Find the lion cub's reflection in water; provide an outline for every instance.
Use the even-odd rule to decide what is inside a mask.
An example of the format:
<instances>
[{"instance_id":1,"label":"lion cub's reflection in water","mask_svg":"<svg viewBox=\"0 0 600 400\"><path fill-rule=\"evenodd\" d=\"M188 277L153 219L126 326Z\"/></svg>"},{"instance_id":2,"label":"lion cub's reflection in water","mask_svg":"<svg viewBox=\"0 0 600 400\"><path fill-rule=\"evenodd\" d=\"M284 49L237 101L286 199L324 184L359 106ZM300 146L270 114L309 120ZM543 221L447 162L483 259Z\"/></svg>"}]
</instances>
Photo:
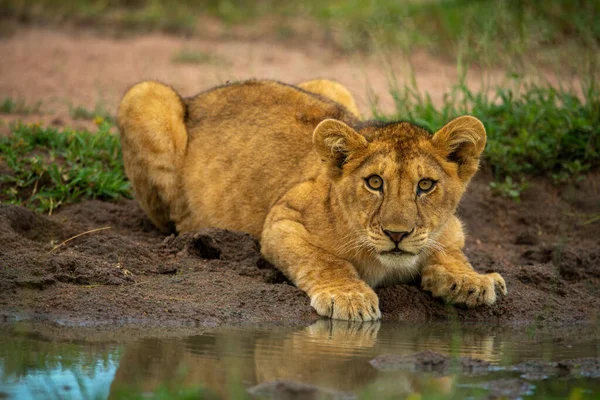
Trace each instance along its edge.
<instances>
[{"instance_id":1,"label":"lion cub's reflection in water","mask_svg":"<svg viewBox=\"0 0 600 400\"><path fill-rule=\"evenodd\" d=\"M371 365L368 361L376 356L390 351L389 346L394 342L379 343L378 336L382 325L378 322L356 322L332 320L320 320L310 326L286 336L280 343L276 353L273 352L273 344L268 338L257 341L254 354L256 365L257 382L267 382L277 380L289 380L307 383L327 388L358 393L362 392L403 396L413 393L420 393L425 386L428 391L449 392L452 387L452 377L431 378L405 371L382 373Z\"/></svg>"},{"instance_id":2,"label":"lion cub's reflection in water","mask_svg":"<svg viewBox=\"0 0 600 400\"><path fill-rule=\"evenodd\" d=\"M375 357L384 354L407 354L427 350L448 353L453 334L448 329L428 328L416 325L381 324L377 322L353 322L330 320L320 320L309 326L301 329L278 328L274 330L261 329L253 331L231 330L221 332L216 335L203 335L180 340L146 339L126 345L111 390L112 395L125 388L137 391L151 392L163 385L174 388L204 386L214 390L225 398L233 397L235 390L277 380L291 380L343 391L387 393L398 395L420 392L424 389L445 392L452 388L453 377L430 377L408 372L380 372L368 362ZM461 338L460 355L493 361L499 345L491 334L473 331L457 333Z\"/></svg>"}]
</instances>

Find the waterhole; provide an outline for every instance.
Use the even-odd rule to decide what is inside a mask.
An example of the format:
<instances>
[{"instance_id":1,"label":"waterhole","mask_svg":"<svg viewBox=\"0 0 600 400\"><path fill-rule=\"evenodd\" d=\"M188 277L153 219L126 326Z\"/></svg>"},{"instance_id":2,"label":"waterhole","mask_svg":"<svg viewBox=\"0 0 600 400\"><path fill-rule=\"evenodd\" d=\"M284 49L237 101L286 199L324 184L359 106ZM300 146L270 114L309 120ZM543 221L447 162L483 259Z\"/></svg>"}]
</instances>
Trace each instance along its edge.
<instances>
[{"instance_id":1,"label":"waterhole","mask_svg":"<svg viewBox=\"0 0 600 400\"><path fill-rule=\"evenodd\" d=\"M338 321L320 320L310 325L294 327L273 325L207 329L191 327L161 329L137 328L102 329L9 323L0 326L0 398L19 399L210 398L281 398L285 399L350 398L564 398L591 399L600 398L600 329L596 326L579 326L556 329L538 329L534 327L508 328L493 325L442 323L421 325L402 323L350 323Z\"/></svg>"}]
</instances>

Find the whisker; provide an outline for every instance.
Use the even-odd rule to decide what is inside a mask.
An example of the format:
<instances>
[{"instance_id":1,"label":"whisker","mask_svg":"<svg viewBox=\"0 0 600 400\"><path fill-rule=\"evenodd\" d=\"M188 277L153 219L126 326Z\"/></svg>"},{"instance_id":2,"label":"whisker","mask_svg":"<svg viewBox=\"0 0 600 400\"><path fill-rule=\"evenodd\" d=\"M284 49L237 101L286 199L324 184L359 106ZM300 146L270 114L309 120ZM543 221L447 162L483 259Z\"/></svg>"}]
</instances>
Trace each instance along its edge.
<instances>
[{"instance_id":1,"label":"whisker","mask_svg":"<svg viewBox=\"0 0 600 400\"><path fill-rule=\"evenodd\" d=\"M373 251L372 245L369 240L365 237L361 236L353 238L349 238L347 234L346 236L349 240L345 243L344 243L336 249L336 252L344 254L348 254L352 256L358 256L361 250L369 252Z\"/></svg>"},{"instance_id":2,"label":"whisker","mask_svg":"<svg viewBox=\"0 0 600 400\"><path fill-rule=\"evenodd\" d=\"M445 252L446 246L434 239L430 238L427 238L423 247L427 252L431 251L430 255L434 253L432 252L437 252L441 253L445 255Z\"/></svg>"}]
</instances>

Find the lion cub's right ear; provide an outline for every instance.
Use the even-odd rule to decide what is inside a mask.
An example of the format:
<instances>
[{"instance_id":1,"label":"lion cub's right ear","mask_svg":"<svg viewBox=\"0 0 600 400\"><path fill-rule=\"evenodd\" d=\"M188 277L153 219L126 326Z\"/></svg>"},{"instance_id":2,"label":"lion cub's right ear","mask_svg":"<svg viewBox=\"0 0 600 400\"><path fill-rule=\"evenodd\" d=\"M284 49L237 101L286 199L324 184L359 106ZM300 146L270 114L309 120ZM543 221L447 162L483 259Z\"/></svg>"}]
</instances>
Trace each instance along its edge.
<instances>
[{"instance_id":1,"label":"lion cub's right ear","mask_svg":"<svg viewBox=\"0 0 600 400\"><path fill-rule=\"evenodd\" d=\"M466 185L476 172L479 166L479 159L481 154L485 147L486 141L486 133L484 125L476 118L472 116L467 115L453 119L442 128L432 137L432 142L448 161L456 163L458 175Z\"/></svg>"},{"instance_id":2,"label":"lion cub's right ear","mask_svg":"<svg viewBox=\"0 0 600 400\"><path fill-rule=\"evenodd\" d=\"M324 161L329 161L333 167L341 169L346 160L350 155L354 151L364 147L368 144L366 139L345 123L334 119L326 119L319 123L315 129L313 135L313 143L317 152Z\"/></svg>"}]
</instances>

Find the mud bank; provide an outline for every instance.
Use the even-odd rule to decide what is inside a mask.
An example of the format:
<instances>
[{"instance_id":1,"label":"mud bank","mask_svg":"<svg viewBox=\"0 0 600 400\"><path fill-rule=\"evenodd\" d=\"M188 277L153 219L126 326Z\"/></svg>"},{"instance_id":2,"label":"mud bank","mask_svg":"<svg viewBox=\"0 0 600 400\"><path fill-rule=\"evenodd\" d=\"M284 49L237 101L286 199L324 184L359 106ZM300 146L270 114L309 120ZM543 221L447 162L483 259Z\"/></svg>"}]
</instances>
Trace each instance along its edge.
<instances>
[{"instance_id":1,"label":"mud bank","mask_svg":"<svg viewBox=\"0 0 600 400\"><path fill-rule=\"evenodd\" d=\"M319 318L311 309L307 296L287 281L283 275L261 257L258 240L246 234L213 229L177 236L163 236L154 228L134 201L124 200L116 203L89 201L63 208L51 216L43 216L21 207L0 204L0 315L7 319L17 317L40 321L95 325L137 323L157 325L190 323L205 326L273 321L292 324ZM446 306L415 285L399 285L377 289L384 320L426 321L452 319L515 324L567 324L596 319L600 308L600 223L582 224L584 216L600 212L600 183L595 174L572 186L557 188L543 182L533 183L525 193L520 204L492 195L489 189L489 176L482 174L471 186L459 212L469 231L466 252L478 272L500 272L507 281L509 295L493 306L469 310ZM56 247L64 241L82 233L84 234Z\"/></svg>"}]
</instances>

